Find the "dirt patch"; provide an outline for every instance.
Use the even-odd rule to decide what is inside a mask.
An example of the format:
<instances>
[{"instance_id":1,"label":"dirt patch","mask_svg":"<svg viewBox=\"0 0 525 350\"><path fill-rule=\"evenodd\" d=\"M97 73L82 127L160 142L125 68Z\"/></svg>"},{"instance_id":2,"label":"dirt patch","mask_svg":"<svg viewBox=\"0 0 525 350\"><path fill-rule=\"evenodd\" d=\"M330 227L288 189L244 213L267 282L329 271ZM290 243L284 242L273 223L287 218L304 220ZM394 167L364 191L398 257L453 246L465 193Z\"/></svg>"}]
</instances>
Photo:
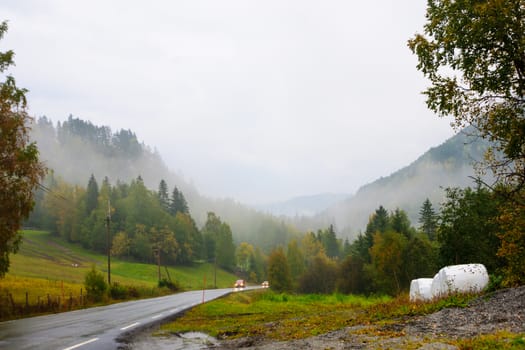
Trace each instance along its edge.
<instances>
[{"instance_id":1,"label":"dirt patch","mask_svg":"<svg viewBox=\"0 0 525 350\"><path fill-rule=\"evenodd\" d=\"M349 327L325 334L304 339L282 342L277 342L261 337L252 337L230 340L225 340L209 348L216 349L259 349L264 350L293 349L375 349L379 348L390 349L458 349L454 346L447 343L446 339L468 338L483 334L488 334L503 330L519 333L525 332L525 286L517 288L501 290L474 300L465 308L448 308L427 316L420 316L397 321L386 326L361 326Z\"/></svg>"}]
</instances>

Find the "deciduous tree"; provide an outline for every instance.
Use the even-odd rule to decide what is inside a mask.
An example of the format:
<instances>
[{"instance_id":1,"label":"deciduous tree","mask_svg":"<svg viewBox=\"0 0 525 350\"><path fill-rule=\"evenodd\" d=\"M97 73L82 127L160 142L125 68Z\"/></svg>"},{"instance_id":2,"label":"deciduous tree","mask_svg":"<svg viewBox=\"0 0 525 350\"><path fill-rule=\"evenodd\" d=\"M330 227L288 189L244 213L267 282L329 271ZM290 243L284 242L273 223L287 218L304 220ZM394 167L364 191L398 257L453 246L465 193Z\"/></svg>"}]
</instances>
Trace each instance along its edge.
<instances>
[{"instance_id":1,"label":"deciduous tree","mask_svg":"<svg viewBox=\"0 0 525 350\"><path fill-rule=\"evenodd\" d=\"M303 293L321 293L326 294L333 293L335 289L335 285L337 277L337 266L335 262L328 257L322 252L321 252L312 259L309 269L304 272L300 277L299 282L299 291Z\"/></svg>"},{"instance_id":2,"label":"deciduous tree","mask_svg":"<svg viewBox=\"0 0 525 350\"><path fill-rule=\"evenodd\" d=\"M268 259L268 279L272 289L278 292L290 291L292 286L291 282L291 278L286 256L282 247L276 247L271 253Z\"/></svg>"},{"instance_id":3,"label":"deciduous tree","mask_svg":"<svg viewBox=\"0 0 525 350\"><path fill-rule=\"evenodd\" d=\"M252 245L248 243L244 242L241 242L238 246L236 250L236 256L237 266L241 271L245 272L249 271L251 267L250 264L252 260L252 258L254 254L254 249Z\"/></svg>"},{"instance_id":4,"label":"deciduous tree","mask_svg":"<svg viewBox=\"0 0 525 350\"><path fill-rule=\"evenodd\" d=\"M17 252L21 238L19 231L23 220L27 218L34 205L34 193L45 172L45 168L38 158L38 150L36 144L29 141L28 126L31 119L26 111L27 103L25 94L28 90L17 87L15 80L11 75L7 75L4 81L0 83L0 218L0 277L3 277L10 267L9 254ZM0 53L0 72L3 76L9 67L14 64L13 58L14 52L10 50ZM9 27L5 21L0 24L0 41Z\"/></svg>"},{"instance_id":5,"label":"deciduous tree","mask_svg":"<svg viewBox=\"0 0 525 350\"><path fill-rule=\"evenodd\" d=\"M516 286L525 284L525 209L523 206L507 205L502 208L497 221L500 226L498 234L501 240L501 245L497 253L506 263L503 270L505 274L504 284L508 286Z\"/></svg>"},{"instance_id":6,"label":"deciduous tree","mask_svg":"<svg viewBox=\"0 0 525 350\"><path fill-rule=\"evenodd\" d=\"M356 255L356 256L349 255L340 263L338 271L338 277L336 282L337 290L340 292L348 294L352 293L355 294L361 294L366 292L369 285L365 278L364 267L364 263L361 257Z\"/></svg>"},{"instance_id":7,"label":"deciduous tree","mask_svg":"<svg viewBox=\"0 0 525 350\"><path fill-rule=\"evenodd\" d=\"M306 269L306 262L305 257L303 251L299 245L297 239L292 239L288 244L287 250L287 254L286 254L290 272L292 280L296 287L298 281L300 277Z\"/></svg>"},{"instance_id":8,"label":"deciduous tree","mask_svg":"<svg viewBox=\"0 0 525 350\"><path fill-rule=\"evenodd\" d=\"M440 244L439 254L442 265L467 263L483 263L492 274L501 264L496 255L500 244L497 234L499 230L496 219L498 215L498 204L497 197L487 189L479 187L477 189L465 188L467 189L452 188L446 189L447 200L442 206L439 217L438 234L437 238Z\"/></svg>"},{"instance_id":9,"label":"deciduous tree","mask_svg":"<svg viewBox=\"0 0 525 350\"><path fill-rule=\"evenodd\" d=\"M461 129L471 124L477 131L479 135L493 142L485 160L501 183L513 186L515 190L519 190L525 186L525 79L525 3L521 0L488 0L482 1L460 0L428 0L426 15L427 21L424 27L424 34L416 34L408 43L409 47L417 56L419 61L417 67L431 81L431 86L425 91L428 107L439 115L454 117L454 127Z\"/></svg>"},{"instance_id":10,"label":"deciduous tree","mask_svg":"<svg viewBox=\"0 0 525 350\"><path fill-rule=\"evenodd\" d=\"M378 291L394 295L399 293L403 287L403 277L402 273L404 264L403 255L407 242L406 237L400 233L389 231L383 234L377 232L374 236L374 244L370 249L371 263L368 267L368 271Z\"/></svg>"}]
</instances>

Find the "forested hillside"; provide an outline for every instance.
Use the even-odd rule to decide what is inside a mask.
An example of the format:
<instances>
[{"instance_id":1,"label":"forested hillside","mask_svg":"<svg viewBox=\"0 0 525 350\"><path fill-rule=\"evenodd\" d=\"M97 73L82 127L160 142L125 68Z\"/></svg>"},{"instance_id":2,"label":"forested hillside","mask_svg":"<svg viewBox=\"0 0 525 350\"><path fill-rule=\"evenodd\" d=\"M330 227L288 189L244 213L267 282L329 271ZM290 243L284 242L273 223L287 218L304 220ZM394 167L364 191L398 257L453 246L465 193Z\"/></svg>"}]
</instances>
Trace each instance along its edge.
<instances>
[{"instance_id":1,"label":"forested hillside","mask_svg":"<svg viewBox=\"0 0 525 350\"><path fill-rule=\"evenodd\" d=\"M269 251L274 246L286 243L295 232L292 227L270 215L263 214L229 199L212 199L201 195L192 185L176 174L169 170L157 152L139 141L135 133L129 130L121 130L114 133L108 126L96 126L89 122L70 116L65 122L55 124L46 117L38 118L32 127L32 137L37 143L41 158L48 168L52 169L55 178L60 179L69 184L86 187L91 175L100 183L106 178L111 185L117 185L117 182L129 184L140 176L145 187L150 190L157 191L161 180L165 180L169 188L177 187L184 195L189 207L190 212L198 227L202 227L206 221L208 212L213 212L231 226L234 240L238 242L245 241Z\"/></svg>"},{"instance_id":2,"label":"forested hillside","mask_svg":"<svg viewBox=\"0 0 525 350\"><path fill-rule=\"evenodd\" d=\"M416 223L422 205L426 198L430 199L434 206L438 207L445 197L445 187L458 187L475 186L471 176L475 176L474 163L483 159L487 145L485 141L468 136L468 130L452 137L441 145L429 150L410 165L397 171L389 176L382 178L360 188L354 196L333 206L316 217L311 221L324 222L335 222L337 228L347 236L355 237L358 232L364 230L370 214L381 205L390 210L401 209L406 211L411 222Z\"/></svg>"},{"instance_id":3,"label":"forested hillside","mask_svg":"<svg viewBox=\"0 0 525 350\"><path fill-rule=\"evenodd\" d=\"M186 200L185 183L170 182L177 177L170 175L159 156L140 143L131 131L112 132L108 129L72 117L55 127L47 119L40 119L34 129L40 133L43 157L54 170L47 176L43 189L37 193L35 210L26 224L47 230L69 242L79 243L90 250L104 253L107 248L107 220L110 215L111 252L114 256L135 261L154 262L158 259L165 265L191 264L199 260L208 260L229 271L235 271L251 281L269 280L275 290L293 290L308 293L329 293L337 290L347 293L365 293L380 292L394 295L407 288L411 279L424 276L431 277L440 265L481 260L492 272L504 266L497 257L498 243L493 218L497 216L495 195L484 188L443 190L448 187L473 185L469 176L475 174L471 163L483 155L486 145L460 134L426 153L411 165L360 189L356 195L330 211L307 220L277 218L259 213L232 201L207 199L190 190L194 202ZM355 227L361 223L364 228L352 241L341 227ZM152 184L148 187L140 170L146 170ZM193 213L206 216L201 224L196 224ZM194 203L199 203L205 211L194 211ZM338 220L339 230L330 223L334 218ZM62 167L69 180L61 179ZM446 204L438 209L435 203L441 201ZM159 168L158 175L152 169L157 163ZM85 174L85 181L74 179ZM297 231L294 225L304 225Z\"/></svg>"},{"instance_id":4,"label":"forested hillside","mask_svg":"<svg viewBox=\"0 0 525 350\"><path fill-rule=\"evenodd\" d=\"M423 202L428 197L436 207L444 200L446 187L463 187L473 185L474 168L473 163L481 159L487 146L482 140L469 138L466 133L459 133L439 146L431 149L410 165L388 176L361 187L355 195L314 216L276 217L269 214L264 214L230 199L214 199L203 196L187 181L168 169L158 153L139 141L135 133L129 130L121 130L114 133L106 126L96 126L89 122L70 116L65 122L54 124L45 117L38 119L33 128L32 134L37 143L46 165L67 182L78 185L85 186L92 173L99 181L107 177L111 183L132 181L140 175L146 187L155 191L163 178L169 186L175 186L183 192L190 208L191 214L200 228L204 225L208 212L213 212L230 224L236 241L246 241L268 250L277 245L286 243L296 232L295 227L303 232L320 230L334 224L341 237L355 238L358 232L363 230L371 212L381 205L389 210L404 209L412 222L417 222L418 212Z\"/></svg>"}]
</instances>

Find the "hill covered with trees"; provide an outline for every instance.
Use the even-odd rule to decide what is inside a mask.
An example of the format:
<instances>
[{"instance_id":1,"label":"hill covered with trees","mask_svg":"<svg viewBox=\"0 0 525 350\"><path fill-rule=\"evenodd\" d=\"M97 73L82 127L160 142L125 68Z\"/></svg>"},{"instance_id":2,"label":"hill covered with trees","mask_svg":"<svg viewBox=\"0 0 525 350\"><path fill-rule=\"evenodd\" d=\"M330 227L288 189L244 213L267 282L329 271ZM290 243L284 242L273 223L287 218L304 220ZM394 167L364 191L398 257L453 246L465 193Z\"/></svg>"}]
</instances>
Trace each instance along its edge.
<instances>
[{"instance_id":1,"label":"hill covered with trees","mask_svg":"<svg viewBox=\"0 0 525 350\"><path fill-rule=\"evenodd\" d=\"M381 205L393 209L398 208L404 210L412 222L417 222L420 208L424 201L428 198L435 206L439 206L445 199L445 189L449 187L458 187L462 188L475 185L474 176L476 178L475 163L481 161L488 146L487 142L482 139L471 137L468 129L457 134L438 146L429 150L411 164L395 172L389 176L381 178L360 188L355 195L344 201L340 202L313 218L312 222L334 223L339 230L347 237L355 238L358 232L364 230L370 214ZM490 182L490 178L484 178ZM298 226L303 227L304 223Z\"/></svg>"},{"instance_id":2,"label":"hill covered with trees","mask_svg":"<svg viewBox=\"0 0 525 350\"><path fill-rule=\"evenodd\" d=\"M113 255L136 261L154 262L160 257L163 265L190 264L197 260L207 260L254 281L268 278L274 289L314 293L329 293L335 290L347 293L368 293L379 292L394 294L406 289L413 278L433 275L440 265L474 261L485 263L491 272L500 273L503 263L496 255L499 248L497 233L501 228L492 224L499 212L489 204L497 203L491 192L478 186L474 189L453 188L446 190L439 187L467 187L474 172L471 162L484 153L485 144L473 141L465 134L460 134L426 153L410 166L364 187L343 206L337 207L346 223L364 222L366 229L353 240L345 236L329 223L318 229L308 228L298 231L281 219L259 213L232 201L206 199L190 188L194 201L207 209L201 224L194 220L192 203L181 188L190 186L183 182L171 182L177 177L168 172L157 154L139 142L131 131L113 132L78 119L71 118L55 127L46 119L39 119L33 132L48 132L39 145L49 142L48 148L54 147L57 157L53 158L45 146L41 148L44 161L57 166L48 176L42 190L37 193L37 205L27 225L44 228L70 242L76 242L93 251L104 252L107 246L107 218L111 216L110 231ZM105 171L92 165L98 158L112 170L112 161L120 164L119 172L131 180L121 180L114 174L100 178L89 171ZM138 164L150 171L147 176L160 177L155 187L148 187L141 174L131 178L130 173L139 169ZM431 194L441 192L443 206L434 210ZM84 154L89 151L90 162L76 160L73 153ZM73 184L75 172L86 176L82 184ZM62 165L58 160L69 156L70 163ZM156 175L151 169L157 162L160 166ZM61 168L71 181L60 177ZM407 207L416 212L413 219ZM170 179L161 178L163 170ZM362 198L369 199L365 206Z\"/></svg>"},{"instance_id":3,"label":"hill covered with trees","mask_svg":"<svg viewBox=\"0 0 525 350\"><path fill-rule=\"evenodd\" d=\"M85 187L92 174L99 181L105 181L114 186L124 183L130 186L139 176L145 188L156 192L162 179L185 195L186 201L197 226L203 227L208 217L208 212L212 212L229 224L236 242L246 241L268 251L278 244L284 244L296 233L291 224L287 224L271 215L262 213L229 199L214 199L203 196L186 180L168 169L158 153L140 141L132 130L121 130L114 133L108 126L97 126L88 121L70 116L65 122L55 124L45 116L36 120L32 127L31 138L36 141L40 152L40 157L47 167L52 170L55 178L70 184Z\"/></svg>"}]
</instances>

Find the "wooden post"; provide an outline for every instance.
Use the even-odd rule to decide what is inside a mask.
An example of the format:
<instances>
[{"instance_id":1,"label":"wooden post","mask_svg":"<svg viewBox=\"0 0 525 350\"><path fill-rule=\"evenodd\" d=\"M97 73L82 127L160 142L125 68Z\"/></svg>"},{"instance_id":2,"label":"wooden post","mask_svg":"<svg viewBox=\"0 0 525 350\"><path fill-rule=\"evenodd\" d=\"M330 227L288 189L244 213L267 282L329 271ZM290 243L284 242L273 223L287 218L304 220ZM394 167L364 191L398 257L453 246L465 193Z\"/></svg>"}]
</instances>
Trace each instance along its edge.
<instances>
[{"instance_id":1,"label":"wooden post","mask_svg":"<svg viewBox=\"0 0 525 350\"><path fill-rule=\"evenodd\" d=\"M204 303L205 299L205 295L206 283L206 274L204 274L203 285L202 303Z\"/></svg>"},{"instance_id":2,"label":"wooden post","mask_svg":"<svg viewBox=\"0 0 525 350\"><path fill-rule=\"evenodd\" d=\"M110 288L111 286L111 261L110 263L111 257L110 259L111 253L111 247L110 230L111 212L110 201L108 198L108 210L106 219L107 237L107 254L108 274L108 284Z\"/></svg>"}]
</instances>

